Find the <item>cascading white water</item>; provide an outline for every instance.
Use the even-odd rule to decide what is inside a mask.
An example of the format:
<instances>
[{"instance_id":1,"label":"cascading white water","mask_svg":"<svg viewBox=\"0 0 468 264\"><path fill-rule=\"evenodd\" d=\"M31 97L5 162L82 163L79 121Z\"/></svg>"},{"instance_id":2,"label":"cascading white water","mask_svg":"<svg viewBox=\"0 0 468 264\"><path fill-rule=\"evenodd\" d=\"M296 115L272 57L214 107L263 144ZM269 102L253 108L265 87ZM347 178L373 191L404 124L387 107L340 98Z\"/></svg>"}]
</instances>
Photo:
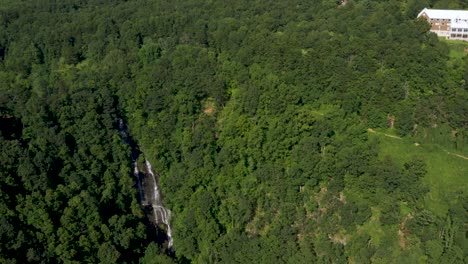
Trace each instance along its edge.
<instances>
[{"instance_id":1,"label":"cascading white water","mask_svg":"<svg viewBox=\"0 0 468 264\"><path fill-rule=\"evenodd\" d=\"M171 211L164 207L162 203L162 198L159 189L158 183L156 179L156 176L149 161L145 160L146 171L151 175L153 187L153 191L152 195L149 200L148 203L152 205L155 222L158 224L163 223L167 227L168 249L172 248L173 243L172 236L172 232L170 224L171 215Z\"/></svg>"},{"instance_id":2,"label":"cascading white water","mask_svg":"<svg viewBox=\"0 0 468 264\"><path fill-rule=\"evenodd\" d=\"M172 231L170 224L171 215L171 211L164 207L156 176L149 161L145 161L145 173L140 173L138 166L138 158L141 153L137 144L128 133L126 124L122 118L117 118L117 124L118 132L123 141L131 148L131 159L133 163L133 174L136 179L139 195L139 201L142 207L146 209L151 205L155 225L162 224L166 225L167 229L166 232L168 244L168 248L171 252L173 246ZM147 212L147 216L151 217L151 212ZM151 179L148 178L148 174L151 175Z\"/></svg>"}]
</instances>

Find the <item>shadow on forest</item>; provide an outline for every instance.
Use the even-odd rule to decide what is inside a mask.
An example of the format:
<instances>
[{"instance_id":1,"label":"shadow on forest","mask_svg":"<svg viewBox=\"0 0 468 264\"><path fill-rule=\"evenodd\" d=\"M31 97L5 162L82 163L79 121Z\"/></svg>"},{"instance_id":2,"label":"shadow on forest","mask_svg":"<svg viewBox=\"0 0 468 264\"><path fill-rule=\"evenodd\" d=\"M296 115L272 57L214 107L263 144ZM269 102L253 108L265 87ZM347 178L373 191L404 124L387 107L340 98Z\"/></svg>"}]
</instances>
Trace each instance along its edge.
<instances>
[{"instance_id":1,"label":"shadow on forest","mask_svg":"<svg viewBox=\"0 0 468 264\"><path fill-rule=\"evenodd\" d=\"M13 140L18 139L21 137L22 133L22 124L20 120L11 115L5 114L0 114L0 132L3 137L8 140Z\"/></svg>"}]
</instances>

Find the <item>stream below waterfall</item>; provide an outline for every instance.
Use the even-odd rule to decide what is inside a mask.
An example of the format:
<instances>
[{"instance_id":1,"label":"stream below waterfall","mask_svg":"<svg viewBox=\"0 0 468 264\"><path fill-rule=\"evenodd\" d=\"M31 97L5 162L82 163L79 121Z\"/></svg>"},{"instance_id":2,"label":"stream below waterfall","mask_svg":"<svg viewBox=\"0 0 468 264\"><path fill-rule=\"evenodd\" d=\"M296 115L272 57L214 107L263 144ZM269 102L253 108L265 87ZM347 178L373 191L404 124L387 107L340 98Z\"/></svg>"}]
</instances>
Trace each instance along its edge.
<instances>
[{"instance_id":1,"label":"stream below waterfall","mask_svg":"<svg viewBox=\"0 0 468 264\"><path fill-rule=\"evenodd\" d=\"M171 215L171 211L164 207L163 202L163 196L160 190L159 183L159 176L153 169L149 161L145 159L143 164L139 164L139 157L143 154L140 150L138 144L129 136L128 129L123 119L119 118L118 121L118 131L121 138L131 149L131 157L133 168L133 176L134 176L138 193L138 200L144 211L151 229L155 229L156 232L155 237L158 243L163 243L167 242L168 253L172 253L173 240L172 237L172 230L170 225ZM165 228L165 231L159 228L162 224ZM161 234L162 230L165 234Z\"/></svg>"}]
</instances>

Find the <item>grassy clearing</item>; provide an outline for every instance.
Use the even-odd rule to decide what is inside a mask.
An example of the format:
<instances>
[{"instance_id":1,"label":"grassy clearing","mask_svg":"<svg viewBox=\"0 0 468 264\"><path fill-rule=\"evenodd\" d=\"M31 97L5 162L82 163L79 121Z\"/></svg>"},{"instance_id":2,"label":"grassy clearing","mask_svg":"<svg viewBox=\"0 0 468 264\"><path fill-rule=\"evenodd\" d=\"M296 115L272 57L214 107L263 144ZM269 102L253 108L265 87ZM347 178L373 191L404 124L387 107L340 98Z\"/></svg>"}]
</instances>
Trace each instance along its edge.
<instances>
[{"instance_id":1,"label":"grassy clearing","mask_svg":"<svg viewBox=\"0 0 468 264\"><path fill-rule=\"evenodd\" d=\"M337 110L338 107L335 105L327 104L324 104L320 105L319 109L311 110L311 114L312 113L316 115L322 116L322 117L332 112Z\"/></svg>"},{"instance_id":2,"label":"grassy clearing","mask_svg":"<svg viewBox=\"0 0 468 264\"><path fill-rule=\"evenodd\" d=\"M412 209L411 211L411 208L408 207L406 203L400 203L400 212L401 216L406 216L411 213Z\"/></svg>"},{"instance_id":3,"label":"grassy clearing","mask_svg":"<svg viewBox=\"0 0 468 264\"><path fill-rule=\"evenodd\" d=\"M462 158L448 153L447 151L440 146L435 144L422 144L418 146L410 138L404 138L400 140L376 133L370 133L370 137L378 137L380 141L380 153L381 157L390 156L398 163L402 165L413 157L417 156L422 158L426 161L428 172L424 180L431 190L425 200L427 208L437 214L442 216L447 212L450 203L455 201L458 192L462 192L468 185L468 160Z\"/></svg>"},{"instance_id":4,"label":"grassy clearing","mask_svg":"<svg viewBox=\"0 0 468 264\"><path fill-rule=\"evenodd\" d=\"M468 48L468 42L464 41L454 40L448 40L444 38L439 38L439 40L447 44L450 50L449 55L451 59L460 59L464 57L467 53L465 52L465 48Z\"/></svg>"},{"instance_id":5,"label":"grassy clearing","mask_svg":"<svg viewBox=\"0 0 468 264\"><path fill-rule=\"evenodd\" d=\"M384 229L383 231L379 218L380 220L380 215L381 213L379 208L375 207L373 207L372 209L371 207L372 213L372 215L370 219L360 227L359 226L359 230L361 230L367 233L371 237L371 241L370 241L373 245L377 247L380 245L382 238L385 234Z\"/></svg>"}]
</instances>

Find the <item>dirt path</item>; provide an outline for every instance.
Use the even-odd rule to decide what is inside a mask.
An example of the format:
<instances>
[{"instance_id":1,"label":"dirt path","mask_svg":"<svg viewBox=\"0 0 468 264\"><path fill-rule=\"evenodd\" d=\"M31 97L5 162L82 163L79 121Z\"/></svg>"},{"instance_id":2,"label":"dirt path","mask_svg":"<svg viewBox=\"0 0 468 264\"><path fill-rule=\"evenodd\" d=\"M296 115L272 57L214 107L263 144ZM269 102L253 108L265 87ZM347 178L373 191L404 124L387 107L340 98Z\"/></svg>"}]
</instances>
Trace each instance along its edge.
<instances>
[{"instance_id":1,"label":"dirt path","mask_svg":"<svg viewBox=\"0 0 468 264\"><path fill-rule=\"evenodd\" d=\"M368 128L367 131L373 133L386 136L387 137L398 139L402 140L401 139L403 138L397 136L384 133L375 131L374 129L370 128ZM463 159L468 160L468 157L464 156L459 154L453 153L446 151L447 154L455 156ZM420 144L419 143L415 143L415 146L420 146Z\"/></svg>"},{"instance_id":2,"label":"dirt path","mask_svg":"<svg viewBox=\"0 0 468 264\"><path fill-rule=\"evenodd\" d=\"M402 138L398 136L388 134L379 132L376 131L371 128L368 128L367 131L369 131L369 132L383 135L387 137L398 139L400 139L401 141Z\"/></svg>"},{"instance_id":3,"label":"dirt path","mask_svg":"<svg viewBox=\"0 0 468 264\"><path fill-rule=\"evenodd\" d=\"M452 153L447 151L447 154L451 155L456 156L463 159L468 160L468 157L463 156L458 154Z\"/></svg>"},{"instance_id":4,"label":"dirt path","mask_svg":"<svg viewBox=\"0 0 468 264\"><path fill-rule=\"evenodd\" d=\"M410 213L406 216L405 216L403 220L400 224L398 232L399 240L399 244L402 249L405 249L407 246L408 241L407 240L407 236L410 234L406 226L407 219L408 220L414 219L413 218L414 216Z\"/></svg>"}]
</instances>

